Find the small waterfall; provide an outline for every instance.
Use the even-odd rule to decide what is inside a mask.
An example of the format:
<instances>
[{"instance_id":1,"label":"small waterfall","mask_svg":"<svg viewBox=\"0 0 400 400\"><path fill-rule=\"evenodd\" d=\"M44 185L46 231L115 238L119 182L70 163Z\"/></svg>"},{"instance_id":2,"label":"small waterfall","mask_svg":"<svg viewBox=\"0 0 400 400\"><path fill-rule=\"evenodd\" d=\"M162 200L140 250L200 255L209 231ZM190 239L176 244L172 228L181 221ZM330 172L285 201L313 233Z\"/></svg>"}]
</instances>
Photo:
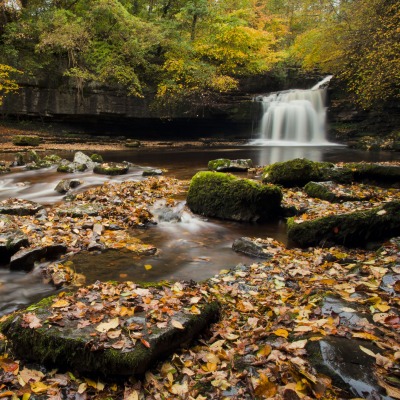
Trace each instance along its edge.
<instances>
[{"instance_id":1,"label":"small waterfall","mask_svg":"<svg viewBox=\"0 0 400 400\"><path fill-rule=\"evenodd\" d=\"M259 131L259 139L253 141L249 144L256 145L322 145L331 144L326 140L325 133L326 106L325 108L326 85L333 76L328 76L312 88L307 90L301 90L297 89L273 93L267 96L259 96L255 100L260 102L262 107L262 114Z\"/></svg>"}]
</instances>

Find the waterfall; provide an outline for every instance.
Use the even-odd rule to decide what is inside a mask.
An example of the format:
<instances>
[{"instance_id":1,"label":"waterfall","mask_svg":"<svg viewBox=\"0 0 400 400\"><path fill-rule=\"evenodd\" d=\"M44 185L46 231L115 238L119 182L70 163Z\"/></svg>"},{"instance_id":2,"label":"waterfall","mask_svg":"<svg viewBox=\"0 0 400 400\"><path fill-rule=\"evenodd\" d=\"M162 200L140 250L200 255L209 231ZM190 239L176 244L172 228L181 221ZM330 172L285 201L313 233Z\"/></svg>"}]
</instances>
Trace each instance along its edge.
<instances>
[{"instance_id":1,"label":"waterfall","mask_svg":"<svg viewBox=\"0 0 400 400\"><path fill-rule=\"evenodd\" d=\"M249 144L258 145L323 145L330 144L326 139L325 134L326 106L325 108L326 89L326 85L333 76L328 76L309 90L304 90L294 89L270 94L267 96L258 96L255 100L261 103L262 109L262 115L259 130L259 139L253 141Z\"/></svg>"}]
</instances>

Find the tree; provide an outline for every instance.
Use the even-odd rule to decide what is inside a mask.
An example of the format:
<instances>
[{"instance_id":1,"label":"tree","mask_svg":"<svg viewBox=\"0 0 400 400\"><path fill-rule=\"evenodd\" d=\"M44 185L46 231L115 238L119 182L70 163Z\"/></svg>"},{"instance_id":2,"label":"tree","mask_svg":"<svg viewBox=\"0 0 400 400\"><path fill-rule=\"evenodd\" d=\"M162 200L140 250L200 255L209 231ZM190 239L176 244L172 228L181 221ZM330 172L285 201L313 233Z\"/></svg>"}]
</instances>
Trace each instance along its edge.
<instances>
[{"instance_id":1,"label":"tree","mask_svg":"<svg viewBox=\"0 0 400 400\"><path fill-rule=\"evenodd\" d=\"M19 88L19 86L15 79L12 78L12 76L21 72L16 69L9 66L8 65L0 64L0 105L2 105L3 101L5 95L11 92L16 92Z\"/></svg>"}]
</instances>

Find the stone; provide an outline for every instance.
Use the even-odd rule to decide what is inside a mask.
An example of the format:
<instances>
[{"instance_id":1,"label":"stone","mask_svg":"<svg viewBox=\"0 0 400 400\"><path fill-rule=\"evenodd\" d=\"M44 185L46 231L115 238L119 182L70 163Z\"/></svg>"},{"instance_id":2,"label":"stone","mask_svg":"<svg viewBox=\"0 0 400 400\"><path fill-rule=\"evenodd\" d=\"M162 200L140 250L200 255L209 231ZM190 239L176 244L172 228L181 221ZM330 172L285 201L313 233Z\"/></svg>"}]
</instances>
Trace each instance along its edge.
<instances>
[{"instance_id":1,"label":"stone","mask_svg":"<svg viewBox=\"0 0 400 400\"><path fill-rule=\"evenodd\" d=\"M78 179L63 179L57 184L54 190L58 192L59 193L63 194L67 193L70 189L73 189L79 186L84 182Z\"/></svg>"},{"instance_id":2,"label":"stone","mask_svg":"<svg viewBox=\"0 0 400 400\"><path fill-rule=\"evenodd\" d=\"M23 310L11 316L0 325L1 331L8 339L15 354L24 360L35 361L65 369L106 377L129 376L146 372L151 365L194 339L200 331L219 318L219 305L215 301L210 302L203 298L196 306L198 314L191 313L182 307L176 309L172 316L165 313L165 324L158 326L155 322L151 310L144 311L142 306L143 300L150 292L152 300L170 296L176 305L177 298L172 291L161 286L144 288L131 283L118 284L119 289L113 299L107 306L107 310L94 308L94 298L102 296L98 288L103 289L103 293L114 291L117 283L97 283L87 288L94 297L89 299L83 296L73 294L60 298L56 296L44 299L27 310ZM82 326L81 319L70 318L68 310L70 305L72 310L76 301L80 301L83 311L90 311L92 316L103 316L101 321ZM119 314L115 312L113 317L109 315L110 310L120 304L127 304L127 308L135 307L135 314ZM60 301L64 302L63 308L56 308L61 318L54 322L50 319L55 309L52 306ZM28 314L41 322L31 329L24 319ZM121 330L113 336L105 334L116 328Z\"/></svg>"},{"instance_id":3,"label":"stone","mask_svg":"<svg viewBox=\"0 0 400 400\"><path fill-rule=\"evenodd\" d=\"M361 190L356 193L348 189L343 188L340 194L336 194L334 191L336 184L330 180L326 182L309 182L304 186L304 190L308 196L321 199L334 203L349 201L367 201L373 196L364 194Z\"/></svg>"},{"instance_id":4,"label":"stone","mask_svg":"<svg viewBox=\"0 0 400 400\"><path fill-rule=\"evenodd\" d=\"M30 215L34 215L44 207L39 204L32 201L20 199L12 198L11 199L7 199L0 202L0 214L17 215L21 216Z\"/></svg>"},{"instance_id":5,"label":"stone","mask_svg":"<svg viewBox=\"0 0 400 400\"><path fill-rule=\"evenodd\" d=\"M5 232L0 233L0 258L1 262L8 263L11 256L17 252L21 247L29 246L29 239L21 230L17 229L10 229Z\"/></svg>"},{"instance_id":6,"label":"stone","mask_svg":"<svg viewBox=\"0 0 400 400\"><path fill-rule=\"evenodd\" d=\"M88 167L86 168L92 169L98 164L95 162L88 156L82 152L80 151L79 151L75 153L74 156L73 162L77 164L84 164Z\"/></svg>"},{"instance_id":7,"label":"stone","mask_svg":"<svg viewBox=\"0 0 400 400\"><path fill-rule=\"evenodd\" d=\"M370 163L350 163L345 166L353 170L354 179L357 181L362 181L373 182L378 185L383 183L386 184L399 184L400 180L400 166L390 165L385 165Z\"/></svg>"},{"instance_id":8,"label":"stone","mask_svg":"<svg viewBox=\"0 0 400 400\"><path fill-rule=\"evenodd\" d=\"M235 240L232 245L232 249L237 252L240 252L254 257L266 259L271 258L275 252L268 252L268 249L271 248L271 244L268 240L256 239L252 239L248 237L242 237Z\"/></svg>"},{"instance_id":9,"label":"stone","mask_svg":"<svg viewBox=\"0 0 400 400\"><path fill-rule=\"evenodd\" d=\"M140 141L136 140L130 140L128 139L125 143L125 147L130 148L137 148L141 146L141 145Z\"/></svg>"},{"instance_id":10,"label":"stone","mask_svg":"<svg viewBox=\"0 0 400 400\"><path fill-rule=\"evenodd\" d=\"M142 176L156 176L163 175L163 171L160 169L147 169L142 172Z\"/></svg>"},{"instance_id":11,"label":"stone","mask_svg":"<svg viewBox=\"0 0 400 400\"><path fill-rule=\"evenodd\" d=\"M75 162L70 162L66 160L63 160L60 164L57 169L57 172L66 173L85 172L88 168L87 164L83 164Z\"/></svg>"},{"instance_id":12,"label":"stone","mask_svg":"<svg viewBox=\"0 0 400 400\"><path fill-rule=\"evenodd\" d=\"M195 213L210 217L240 221L260 221L278 218L280 211L280 205L282 198L282 192L277 186L271 185L263 185L257 182L246 179L238 179L232 175L218 172L199 172L192 178L187 197L187 206Z\"/></svg>"},{"instance_id":13,"label":"stone","mask_svg":"<svg viewBox=\"0 0 400 400\"><path fill-rule=\"evenodd\" d=\"M91 154L90 158L93 162L98 163L102 163L104 161L102 156L99 154L93 153L95 154Z\"/></svg>"},{"instance_id":14,"label":"stone","mask_svg":"<svg viewBox=\"0 0 400 400\"><path fill-rule=\"evenodd\" d=\"M320 373L330 377L332 380L332 385L338 387L347 392L346 398L351 397L368 399L377 398L388 400L391 399L379 385L373 373L375 366L375 359L361 350L360 347L366 348L374 353L381 353L381 350L374 344L367 341L353 338L349 339L343 337L327 336L318 341L308 341L306 348L308 354L307 358L315 369Z\"/></svg>"},{"instance_id":15,"label":"stone","mask_svg":"<svg viewBox=\"0 0 400 400\"><path fill-rule=\"evenodd\" d=\"M12 142L14 145L19 146L37 146L41 143L41 139L39 136L33 135L17 135L13 137Z\"/></svg>"},{"instance_id":16,"label":"stone","mask_svg":"<svg viewBox=\"0 0 400 400\"><path fill-rule=\"evenodd\" d=\"M90 216L98 216L101 211L105 208L101 204L93 203L68 203L60 206L57 210L57 214L61 216L67 215L73 217L81 217L85 215Z\"/></svg>"},{"instance_id":17,"label":"stone","mask_svg":"<svg viewBox=\"0 0 400 400\"><path fill-rule=\"evenodd\" d=\"M129 170L129 165L126 163L119 163L112 162L108 163L104 163L96 165L93 170L94 173L106 175L112 175L110 176L126 174Z\"/></svg>"},{"instance_id":18,"label":"stone","mask_svg":"<svg viewBox=\"0 0 400 400\"><path fill-rule=\"evenodd\" d=\"M334 243L351 247L358 246L364 246L370 241L378 241L395 236L400 234L400 201L392 201L381 206L364 211L357 211L352 213L333 215L300 222L296 222L296 217L289 218L287 221L287 228L288 238L299 246L304 247L319 245L328 245Z\"/></svg>"},{"instance_id":19,"label":"stone","mask_svg":"<svg viewBox=\"0 0 400 400\"><path fill-rule=\"evenodd\" d=\"M251 159L238 159L234 160L226 159L215 159L217 160L212 160L208 162L208 169L212 171L227 172L245 172L252 168L253 164Z\"/></svg>"},{"instance_id":20,"label":"stone","mask_svg":"<svg viewBox=\"0 0 400 400\"><path fill-rule=\"evenodd\" d=\"M34 267L34 263L44 258L50 260L58 258L61 255L67 253L67 246L63 244L55 244L47 246L42 246L20 250L13 255L10 260L10 270L30 270Z\"/></svg>"},{"instance_id":21,"label":"stone","mask_svg":"<svg viewBox=\"0 0 400 400\"><path fill-rule=\"evenodd\" d=\"M316 162L305 159L296 158L292 160L274 163L264 168L263 174L262 178L263 182L278 184L287 187L291 187L302 186L311 181L327 181L331 180L344 183L352 181L353 177L351 169L347 168L337 168L334 164L326 162Z\"/></svg>"}]
</instances>

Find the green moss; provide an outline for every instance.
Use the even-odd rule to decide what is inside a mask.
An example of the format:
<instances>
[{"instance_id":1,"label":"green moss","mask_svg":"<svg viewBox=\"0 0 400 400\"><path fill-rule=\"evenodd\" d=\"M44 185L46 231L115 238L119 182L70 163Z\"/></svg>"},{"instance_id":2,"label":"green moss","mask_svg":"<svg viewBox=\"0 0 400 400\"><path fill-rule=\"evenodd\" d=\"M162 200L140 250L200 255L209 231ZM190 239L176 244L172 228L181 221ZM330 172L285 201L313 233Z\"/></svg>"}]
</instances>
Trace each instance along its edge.
<instances>
[{"instance_id":1,"label":"green moss","mask_svg":"<svg viewBox=\"0 0 400 400\"><path fill-rule=\"evenodd\" d=\"M93 172L98 174L111 175L111 176L118 175L126 174L127 173L129 169L129 165L120 163L103 163L94 167Z\"/></svg>"},{"instance_id":2,"label":"green moss","mask_svg":"<svg viewBox=\"0 0 400 400\"><path fill-rule=\"evenodd\" d=\"M41 138L37 136L33 135L17 135L13 137L12 142L14 145L21 146L38 146L41 142Z\"/></svg>"},{"instance_id":3,"label":"green moss","mask_svg":"<svg viewBox=\"0 0 400 400\"><path fill-rule=\"evenodd\" d=\"M208 162L208 169L212 171L221 171L219 172L228 171L245 171L253 166L252 159L237 159L233 160L220 158L220 159L212 160Z\"/></svg>"},{"instance_id":4,"label":"green moss","mask_svg":"<svg viewBox=\"0 0 400 400\"><path fill-rule=\"evenodd\" d=\"M192 178L187 197L187 203L190 209L196 213L207 216L240 221L252 221L273 219L278 217L280 209L280 203L282 199L282 194L280 189L273 185L263 185L257 182L246 179L238 179L232 175L216 172L199 172Z\"/></svg>"},{"instance_id":5,"label":"green moss","mask_svg":"<svg viewBox=\"0 0 400 400\"><path fill-rule=\"evenodd\" d=\"M91 155L90 158L93 162L102 163L104 161L102 156L98 154L95 153Z\"/></svg>"},{"instance_id":6,"label":"green moss","mask_svg":"<svg viewBox=\"0 0 400 400\"><path fill-rule=\"evenodd\" d=\"M333 242L341 245L350 246L364 246L368 241L384 239L388 237L400 234L400 201L395 201L373 209L365 211L360 211L348 214L336 215L324 217L313 220L300 223L295 222L296 217L289 218L287 222L287 230L289 239L303 247L311 246Z\"/></svg>"},{"instance_id":7,"label":"green moss","mask_svg":"<svg viewBox=\"0 0 400 400\"><path fill-rule=\"evenodd\" d=\"M208 163L208 169L211 171L216 171L222 167L224 168L229 167L230 163L230 160L228 159L220 158L222 159L210 160Z\"/></svg>"},{"instance_id":8,"label":"green moss","mask_svg":"<svg viewBox=\"0 0 400 400\"><path fill-rule=\"evenodd\" d=\"M262 178L264 182L268 182L290 187L293 186L302 186L311 181L325 181L330 179L334 164L326 162L315 162L305 159L298 159L300 158L282 162L278 162L265 167Z\"/></svg>"},{"instance_id":9,"label":"green moss","mask_svg":"<svg viewBox=\"0 0 400 400\"><path fill-rule=\"evenodd\" d=\"M67 164L61 164L63 165L59 165L57 169L57 172L66 173L70 173L74 172L74 168L71 165Z\"/></svg>"},{"instance_id":10,"label":"green moss","mask_svg":"<svg viewBox=\"0 0 400 400\"><path fill-rule=\"evenodd\" d=\"M47 155L42 159L45 161L50 163L55 164L59 163L62 160L60 156L53 154L49 155Z\"/></svg>"},{"instance_id":11,"label":"green moss","mask_svg":"<svg viewBox=\"0 0 400 400\"><path fill-rule=\"evenodd\" d=\"M373 164L363 163L350 163L345 166L353 171L354 179L357 181L372 181L378 183L400 183L400 166L386 165Z\"/></svg>"}]
</instances>

